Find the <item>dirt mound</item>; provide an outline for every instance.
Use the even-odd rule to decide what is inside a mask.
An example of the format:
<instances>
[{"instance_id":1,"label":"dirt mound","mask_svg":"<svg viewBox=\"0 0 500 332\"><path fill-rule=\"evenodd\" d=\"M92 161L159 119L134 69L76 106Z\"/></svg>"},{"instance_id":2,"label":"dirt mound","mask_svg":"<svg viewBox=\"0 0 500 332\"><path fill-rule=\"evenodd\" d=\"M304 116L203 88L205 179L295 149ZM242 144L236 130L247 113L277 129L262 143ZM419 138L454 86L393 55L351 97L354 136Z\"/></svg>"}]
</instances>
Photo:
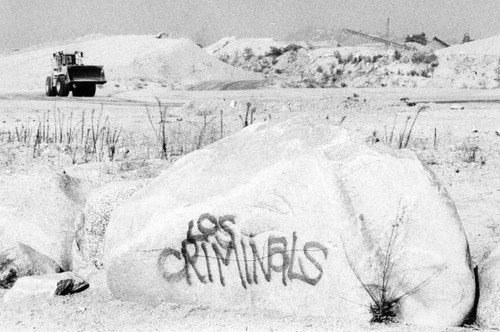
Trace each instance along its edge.
<instances>
[{"instance_id":1,"label":"dirt mound","mask_svg":"<svg viewBox=\"0 0 500 332\"><path fill-rule=\"evenodd\" d=\"M52 44L28 49L0 56L0 89L5 91L10 90L20 91L33 90L43 90L46 76L50 73L52 53L62 50L70 52L79 50L84 52L86 65L96 64L104 66L108 81L106 88L112 87L118 82L123 85L131 82L152 82L160 84L164 87L178 88L208 80L233 80L260 79L259 74L249 73L225 64L209 55L189 39L158 39L151 35L127 35L113 36L93 35L56 45Z\"/></svg>"},{"instance_id":2,"label":"dirt mound","mask_svg":"<svg viewBox=\"0 0 500 332\"><path fill-rule=\"evenodd\" d=\"M493 55L500 56L500 35L491 37L463 44L456 45L436 51L437 55L453 54L458 55L462 54L471 55Z\"/></svg>"},{"instance_id":3,"label":"dirt mound","mask_svg":"<svg viewBox=\"0 0 500 332\"><path fill-rule=\"evenodd\" d=\"M436 51L439 61L439 66L435 73L437 77L444 77L448 79L452 87L463 88L497 88L499 83L500 73L500 35L497 36L453 46Z\"/></svg>"},{"instance_id":4,"label":"dirt mound","mask_svg":"<svg viewBox=\"0 0 500 332\"><path fill-rule=\"evenodd\" d=\"M228 37L222 39L207 47L205 49L208 53L219 58L224 57L230 57L236 54L243 55L247 53L256 56L264 55L270 51L271 47L285 47L288 43L277 41L271 38L248 38L238 39L235 37Z\"/></svg>"}]
</instances>

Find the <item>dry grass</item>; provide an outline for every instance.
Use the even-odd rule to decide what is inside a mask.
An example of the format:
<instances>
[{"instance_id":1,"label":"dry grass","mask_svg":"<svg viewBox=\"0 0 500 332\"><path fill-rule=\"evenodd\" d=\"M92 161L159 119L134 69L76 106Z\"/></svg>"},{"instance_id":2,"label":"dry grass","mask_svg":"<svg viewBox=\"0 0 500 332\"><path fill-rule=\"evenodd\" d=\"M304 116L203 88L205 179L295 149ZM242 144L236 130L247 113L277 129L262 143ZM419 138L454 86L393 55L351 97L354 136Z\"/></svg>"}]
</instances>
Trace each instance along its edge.
<instances>
[{"instance_id":1,"label":"dry grass","mask_svg":"<svg viewBox=\"0 0 500 332\"><path fill-rule=\"evenodd\" d=\"M391 128L389 132L387 130L387 126L384 126L384 134L381 138L377 130L373 131L371 136L367 138L367 141L374 143L382 142L387 145L394 148L399 149L404 149L408 148L411 141L413 129L418 118L421 112L428 108L428 106L420 106L413 117L409 115L405 119L403 127L399 133L396 133L397 121L398 119L396 114Z\"/></svg>"},{"instance_id":2,"label":"dry grass","mask_svg":"<svg viewBox=\"0 0 500 332\"><path fill-rule=\"evenodd\" d=\"M13 130L7 130L0 135L0 142L3 146L18 147L23 147L31 150L33 159L41 154L43 150L50 146L65 154L70 155L73 163L112 160L114 159L117 149L117 145L120 141L121 129L114 126L110 123L108 115L103 118L102 109L98 112L91 110L90 117L83 111L77 120L72 111L68 116L59 110L47 111L35 120L31 121L27 121L19 126L16 125Z\"/></svg>"},{"instance_id":3,"label":"dry grass","mask_svg":"<svg viewBox=\"0 0 500 332\"><path fill-rule=\"evenodd\" d=\"M119 160L139 160L160 158L166 160L170 160L206 146L224 137L227 133L223 108L218 115L213 115L209 112L200 111L193 117L188 120L169 114L169 107L164 107L158 99L158 106L155 112L146 107L145 114L146 122L151 130L145 132L137 131L124 131L119 127L113 124L108 116L104 116L103 109L98 110L66 113L58 109L47 111L36 118L32 118L9 128L0 130L0 150L3 156L0 161L8 165L14 164L16 160L21 162L21 157L26 155L27 161L38 160L48 154L65 164L77 164L93 162L103 162ZM248 110L244 121L249 125L254 121L255 107Z\"/></svg>"}]
</instances>

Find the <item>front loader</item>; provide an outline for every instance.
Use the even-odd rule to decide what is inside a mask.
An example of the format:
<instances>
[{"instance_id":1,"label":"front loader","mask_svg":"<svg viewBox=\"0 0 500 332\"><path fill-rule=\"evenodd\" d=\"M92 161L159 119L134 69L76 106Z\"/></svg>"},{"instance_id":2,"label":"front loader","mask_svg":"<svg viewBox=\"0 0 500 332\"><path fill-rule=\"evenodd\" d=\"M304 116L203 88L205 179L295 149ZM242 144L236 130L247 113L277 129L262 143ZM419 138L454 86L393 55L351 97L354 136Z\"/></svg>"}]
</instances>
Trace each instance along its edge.
<instances>
[{"instance_id":1,"label":"front loader","mask_svg":"<svg viewBox=\"0 0 500 332\"><path fill-rule=\"evenodd\" d=\"M46 78L45 90L46 96L59 96L64 97L68 96L71 90L74 97L94 97L97 84L105 84L106 82L103 66L83 65L83 52L77 51L73 53L65 53L61 51L53 54L53 58L52 71L51 75Z\"/></svg>"}]
</instances>

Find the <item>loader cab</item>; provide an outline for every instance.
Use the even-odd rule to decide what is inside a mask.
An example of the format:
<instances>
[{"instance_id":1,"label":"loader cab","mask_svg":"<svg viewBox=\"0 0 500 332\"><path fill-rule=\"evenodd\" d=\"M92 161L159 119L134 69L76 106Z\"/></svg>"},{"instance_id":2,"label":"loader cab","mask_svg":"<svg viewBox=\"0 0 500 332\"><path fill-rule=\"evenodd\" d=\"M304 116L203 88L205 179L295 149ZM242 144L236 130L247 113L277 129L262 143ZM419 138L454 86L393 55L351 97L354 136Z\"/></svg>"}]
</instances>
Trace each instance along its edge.
<instances>
[{"instance_id":1,"label":"loader cab","mask_svg":"<svg viewBox=\"0 0 500 332\"><path fill-rule=\"evenodd\" d=\"M63 53L63 52L54 53L53 56L54 62L55 67L59 67L71 65L83 65L83 52L79 51L77 51L72 54Z\"/></svg>"}]
</instances>

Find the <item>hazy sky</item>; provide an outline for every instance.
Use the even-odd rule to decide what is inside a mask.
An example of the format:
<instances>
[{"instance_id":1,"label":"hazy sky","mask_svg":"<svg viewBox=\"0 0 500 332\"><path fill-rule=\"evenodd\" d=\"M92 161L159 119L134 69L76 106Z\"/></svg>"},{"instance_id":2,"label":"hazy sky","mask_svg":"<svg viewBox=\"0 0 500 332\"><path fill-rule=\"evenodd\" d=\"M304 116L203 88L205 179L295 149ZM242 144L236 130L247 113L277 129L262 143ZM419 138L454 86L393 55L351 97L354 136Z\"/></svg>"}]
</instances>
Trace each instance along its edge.
<instances>
[{"instance_id":1,"label":"hazy sky","mask_svg":"<svg viewBox=\"0 0 500 332\"><path fill-rule=\"evenodd\" d=\"M386 19L390 18L392 33L399 36L414 33L426 32L428 36L438 36L444 39L461 39L464 33L468 32L472 38L482 38L500 34L500 0L313 0L108 0L0 0L0 50L8 50L51 41L70 39L93 33L116 34L154 34L161 31L174 32L179 36L187 36L204 44L213 42L225 36L284 38L289 32L310 26L340 29L349 28L373 33L385 31Z\"/></svg>"}]
</instances>

